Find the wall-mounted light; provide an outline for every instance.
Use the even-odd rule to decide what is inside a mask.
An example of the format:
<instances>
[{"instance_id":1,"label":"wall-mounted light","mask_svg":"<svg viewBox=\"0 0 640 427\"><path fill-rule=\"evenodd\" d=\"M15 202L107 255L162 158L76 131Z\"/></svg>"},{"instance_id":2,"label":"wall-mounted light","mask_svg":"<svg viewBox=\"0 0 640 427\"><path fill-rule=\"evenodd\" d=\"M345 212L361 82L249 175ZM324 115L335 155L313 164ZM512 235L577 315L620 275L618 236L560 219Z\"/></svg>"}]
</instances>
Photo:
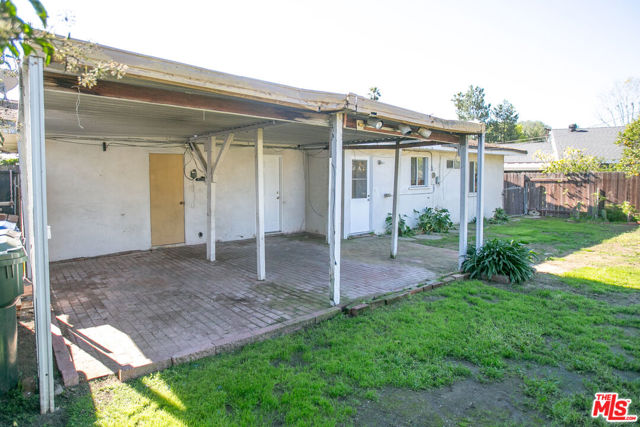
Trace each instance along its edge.
<instances>
[{"instance_id":1,"label":"wall-mounted light","mask_svg":"<svg viewBox=\"0 0 640 427\"><path fill-rule=\"evenodd\" d=\"M366 122L368 127L372 127L379 130L380 129L383 127L383 123L382 120L377 119L373 118L369 118Z\"/></svg>"},{"instance_id":2,"label":"wall-mounted light","mask_svg":"<svg viewBox=\"0 0 640 427\"><path fill-rule=\"evenodd\" d=\"M431 130L423 128L419 128L417 132L419 135L425 138L429 138L431 136L432 132Z\"/></svg>"},{"instance_id":3,"label":"wall-mounted light","mask_svg":"<svg viewBox=\"0 0 640 427\"><path fill-rule=\"evenodd\" d=\"M407 125L403 124L401 124L397 126L398 131L400 131L403 135L407 135L411 133L412 131L411 127Z\"/></svg>"}]
</instances>

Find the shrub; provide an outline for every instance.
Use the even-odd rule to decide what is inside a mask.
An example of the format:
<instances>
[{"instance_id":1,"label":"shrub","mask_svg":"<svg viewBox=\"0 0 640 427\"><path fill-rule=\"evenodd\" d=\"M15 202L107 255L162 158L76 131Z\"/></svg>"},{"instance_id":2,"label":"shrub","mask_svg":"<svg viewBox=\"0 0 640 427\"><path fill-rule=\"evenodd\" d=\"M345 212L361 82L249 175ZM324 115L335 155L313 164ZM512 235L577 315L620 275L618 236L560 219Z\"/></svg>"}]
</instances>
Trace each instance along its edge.
<instances>
[{"instance_id":1,"label":"shrub","mask_svg":"<svg viewBox=\"0 0 640 427\"><path fill-rule=\"evenodd\" d=\"M607 204L605 207L605 219L609 221L615 222L636 221L640 218L637 211L633 205L627 201L625 201L621 204Z\"/></svg>"},{"instance_id":2,"label":"shrub","mask_svg":"<svg viewBox=\"0 0 640 427\"><path fill-rule=\"evenodd\" d=\"M445 233L454 226L450 218L450 214L448 210L443 208L433 208L427 207L421 212L414 210L415 213L418 214L417 225L418 229L425 233L430 233L432 232Z\"/></svg>"},{"instance_id":3,"label":"shrub","mask_svg":"<svg viewBox=\"0 0 640 427\"><path fill-rule=\"evenodd\" d=\"M492 218L488 219L487 223L492 224L500 224L505 223L509 221L509 217L508 216L503 208L497 208L494 210L494 214Z\"/></svg>"},{"instance_id":4,"label":"shrub","mask_svg":"<svg viewBox=\"0 0 640 427\"><path fill-rule=\"evenodd\" d=\"M495 275L504 275L509 277L510 282L516 284L521 283L532 277L534 272L533 263L536 259L535 253L531 250L525 247L522 243L512 240L509 241L497 239L493 239L487 241L477 252L473 246L468 248L466 260L462 263L462 271L470 274L470 279L480 278L486 276L489 280Z\"/></svg>"},{"instance_id":5,"label":"shrub","mask_svg":"<svg viewBox=\"0 0 640 427\"><path fill-rule=\"evenodd\" d=\"M399 215L398 226L398 236L412 236L416 233L412 228L407 225L406 222L407 215ZM392 226L392 215L390 212L385 219L385 229L387 234L391 234Z\"/></svg>"}]
</instances>

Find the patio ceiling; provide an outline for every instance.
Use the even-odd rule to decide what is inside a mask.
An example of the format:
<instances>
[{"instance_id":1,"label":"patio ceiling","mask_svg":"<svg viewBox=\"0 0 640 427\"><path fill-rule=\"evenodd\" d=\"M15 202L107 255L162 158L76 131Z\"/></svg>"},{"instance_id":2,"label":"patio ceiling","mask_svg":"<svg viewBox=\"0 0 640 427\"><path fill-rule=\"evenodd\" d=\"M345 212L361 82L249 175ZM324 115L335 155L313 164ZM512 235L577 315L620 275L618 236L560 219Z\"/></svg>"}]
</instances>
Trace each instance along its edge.
<instances>
[{"instance_id":1,"label":"patio ceiling","mask_svg":"<svg viewBox=\"0 0 640 427\"><path fill-rule=\"evenodd\" d=\"M197 135L243 127L265 122L268 117L252 116L215 111L204 109L152 103L132 100L54 90L45 90L46 130L47 137L114 140L132 138L161 142L183 142ZM266 145L304 145L329 143L329 127L319 124L306 124L281 120L276 122L277 126L267 126L264 133L264 141ZM389 137L371 132L344 128L343 139L345 144L356 142L378 141ZM250 132L240 130L235 133L235 141L251 143L255 141L255 131Z\"/></svg>"}]
</instances>

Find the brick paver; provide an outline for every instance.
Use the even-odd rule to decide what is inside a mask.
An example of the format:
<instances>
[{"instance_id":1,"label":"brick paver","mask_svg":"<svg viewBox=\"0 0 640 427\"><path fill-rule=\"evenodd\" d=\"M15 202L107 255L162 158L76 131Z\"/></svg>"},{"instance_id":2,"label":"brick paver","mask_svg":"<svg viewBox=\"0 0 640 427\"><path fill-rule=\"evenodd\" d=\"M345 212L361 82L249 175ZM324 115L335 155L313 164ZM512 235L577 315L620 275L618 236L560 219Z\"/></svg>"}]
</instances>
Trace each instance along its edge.
<instances>
[{"instance_id":1,"label":"brick paver","mask_svg":"<svg viewBox=\"0 0 640 427\"><path fill-rule=\"evenodd\" d=\"M299 318L329 307L328 286L328 248L322 239L307 235L266 237L267 281L260 282L255 279L255 241L220 242L217 246L217 260L212 263L205 260L205 246L185 246L55 263L51 264L52 302L63 333L72 343L72 356L79 373L90 379L155 362L164 361L191 348L202 348L222 342L226 338ZM389 238L369 237L342 242L342 298L344 302L411 286L455 269L457 255L454 251L430 247L411 242L400 242L399 259L389 260Z\"/></svg>"}]
</instances>

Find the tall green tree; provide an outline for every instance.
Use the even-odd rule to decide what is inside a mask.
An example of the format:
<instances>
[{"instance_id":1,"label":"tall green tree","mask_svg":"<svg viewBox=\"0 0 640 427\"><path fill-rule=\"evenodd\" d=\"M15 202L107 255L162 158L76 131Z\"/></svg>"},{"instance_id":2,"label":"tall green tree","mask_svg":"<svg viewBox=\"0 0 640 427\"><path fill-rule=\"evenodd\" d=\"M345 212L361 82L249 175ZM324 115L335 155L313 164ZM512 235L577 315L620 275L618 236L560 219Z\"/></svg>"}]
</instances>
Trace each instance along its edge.
<instances>
[{"instance_id":1,"label":"tall green tree","mask_svg":"<svg viewBox=\"0 0 640 427\"><path fill-rule=\"evenodd\" d=\"M527 140L540 138L541 139L546 137L547 131L550 127L541 121L534 121L528 120L519 122L518 125L520 135L520 139L527 139Z\"/></svg>"},{"instance_id":2,"label":"tall green tree","mask_svg":"<svg viewBox=\"0 0 640 427\"><path fill-rule=\"evenodd\" d=\"M455 106L458 119L469 121L476 120L486 124L490 118L491 112L491 104L486 104L484 89L477 86L470 85L466 92L458 92L453 96L452 101Z\"/></svg>"},{"instance_id":3,"label":"tall green tree","mask_svg":"<svg viewBox=\"0 0 640 427\"><path fill-rule=\"evenodd\" d=\"M520 136L518 127L517 127L519 115L512 104L509 101L505 100L503 102L495 107L491 111L491 118L487 124L487 140L490 142L499 142L503 143L509 141L516 141Z\"/></svg>"},{"instance_id":4,"label":"tall green tree","mask_svg":"<svg viewBox=\"0 0 640 427\"><path fill-rule=\"evenodd\" d=\"M640 175L640 115L636 120L626 126L625 130L621 132L616 142L618 145L622 145L624 147L622 157L617 166L617 169L623 171L630 176L636 176Z\"/></svg>"}]
</instances>

